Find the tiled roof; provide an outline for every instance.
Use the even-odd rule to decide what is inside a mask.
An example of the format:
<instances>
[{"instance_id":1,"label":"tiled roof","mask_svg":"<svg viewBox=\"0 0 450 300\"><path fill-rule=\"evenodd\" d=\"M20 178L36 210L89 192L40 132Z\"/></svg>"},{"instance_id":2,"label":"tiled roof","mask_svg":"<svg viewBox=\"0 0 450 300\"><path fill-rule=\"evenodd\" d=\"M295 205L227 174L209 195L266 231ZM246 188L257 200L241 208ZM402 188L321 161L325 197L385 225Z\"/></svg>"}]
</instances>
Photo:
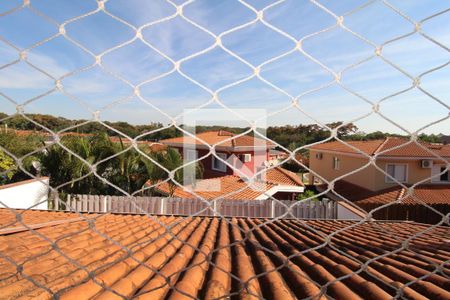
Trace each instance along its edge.
<instances>
[{"instance_id":1,"label":"tiled roof","mask_svg":"<svg viewBox=\"0 0 450 300\"><path fill-rule=\"evenodd\" d=\"M219 131L209 131L201 133L196 134L196 137L200 138L209 145L213 145L218 144L218 146L227 147L249 147L256 146L273 147L275 146L272 142L256 137L245 135L237 137L227 141L225 141L237 135L227 131L221 130ZM205 145L197 139L193 138L189 136L180 137L165 139L159 142L170 145L178 144Z\"/></svg>"},{"instance_id":2,"label":"tiled roof","mask_svg":"<svg viewBox=\"0 0 450 300\"><path fill-rule=\"evenodd\" d=\"M269 299L325 298L321 293L321 288L333 299L391 299L397 295L397 289L402 288L402 296L409 299L450 299L449 264L444 262L449 258L448 228L438 227L425 231L426 226L409 222L367 222L361 225L351 221L291 220L274 220L265 224L263 219L224 219L203 217L187 218L172 216L152 217L137 215L108 215L99 215L93 222L95 231L84 221L40 228L35 231L42 236L29 231L0 236L0 299L48 299L55 297L62 299L199 299L225 299L232 295L244 299L262 298ZM354 227L337 233L331 237L332 247L326 243L325 236L351 225ZM398 250L407 239L408 250ZM172 227L170 235L161 224ZM49 212L33 212L42 217ZM52 246L43 236L54 242L57 246ZM20 271L10 261L20 266Z\"/></svg>"},{"instance_id":3,"label":"tiled roof","mask_svg":"<svg viewBox=\"0 0 450 300\"><path fill-rule=\"evenodd\" d=\"M411 204L421 204L421 202L432 205L439 204L445 204L450 206L450 185L448 184L446 185L421 185L414 188L414 192L413 197L409 196L402 200L402 204L410 205ZM400 187L393 187L375 193L365 198L355 202L357 205L366 204L385 204L402 198L409 193L407 189Z\"/></svg>"},{"instance_id":4,"label":"tiled roof","mask_svg":"<svg viewBox=\"0 0 450 300\"><path fill-rule=\"evenodd\" d=\"M344 180L340 180L334 183L332 193L336 192L339 196L343 196L348 200L354 202L365 198L373 194L374 192L370 190L355 184L349 182ZM322 184L317 187L321 190L326 190L329 186L326 184Z\"/></svg>"},{"instance_id":5,"label":"tiled roof","mask_svg":"<svg viewBox=\"0 0 450 300\"><path fill-rule=\"evenodd\" d=\"M266 172L265 173L265 180L270 183L276 184L287 185L295 185L304 186L303 182L302 182L300 177L295 173L280 167L276 167L272 169L270 169Z\"/></svg>"},{"instance_id":6,"label":"tiled roof","mask_svg":"<svg viewBox=\"0 0 450 300\"><path fill-rule=\"evenodd\" d=\"M264 182L253 182L253 188L248 187L249 183L243 180L239 176L231 175L201 180L197 180L195 188L190 185L186 186L187 191L180 187L173 187L174 189L173 196L183 198L198 198L194 195L196 194L205 199L210 200L220 197L223 197L227 199L236 199L240 200L244 199L248 200L255 199L260 196L265 192L277 185L304 186L297 174L279 167L276 167L265 172L266 177ZM171 188L167 182L164 182L155 187L161 193L168 195L170 194ZM196 193L193 194L188 191L192 190Z\"/></svg>"},{"instance_id":7,"label":"tiled roof","mask_svg":"<svg viewBox=\"0 0 450 300\"><path fill-rule=\"evenodd\" d=\"M278 156L287 157L289 154L287 152L273 149L270 149L269 154L271 156Z\"/></svg>"},{"instance_id":8,"label":"tiled roof","mask_svg":"<svg viewBox=\"0 0 450 300\"><path fill-rule=\"evenodd\" d=\"M245 199L255 199L264 192L275 186L274 184L254 183L255 189L250 188L248 183L242 180L239 176L229 175L220 177L200 180L197 180L195 188L191 185L185 186L186 190L180 187L174 187L173 197L176 197L190 199L198 198L197 195L207 200L211 200L216 198L223 197L227 199L236 199L240 200ZM162 182L155 188L163 194L170 195L171 188L167 182ZM190 190L194 190L195 194L189 192Z\"/></svg>"},{"instance_id":9,"label":"tiled roof","mask_svg":"<svg viewBox=\"0 0 450 300\"><path fill-rule=\"evenodd\" d=\"M420 142L421 145L430 151L428 151L419 146L415 143L408 140L400 138L389 137L383 140L359 141L344 141L348 144L371 156L380 153L379 157L387 156L390 157L435 157L431 154L434 153L443 157L450 157L450 145L434 144ZM359 154L359 152L347 145L339 141L333 141L311 146L310 149L317 150L323 150L340 152L354 154ZM391 149L398 146L400 148Z\"/></svg>"},{"instance_id":10,"label":"tiled roof","mask_svg":"<svg viewBox=\"0 0 450 300\"><path fill-rule=\"evenodd\" d=\"M409 192L405 188L398 186L393 187L374 192L343 180L341 180L335 183L334 190L342 196L358 205L367 204L379 204L381 205L395 201L405 196ZM445 204L450 205L450 184L423 184L414 188L414 197L407 197L398 204L403 204L407 205L412 204L420 204L420 201L430 205L437 204Z\"/></svg>"},{"instance_id":11,"label":"tiled roof","mask_svg":"<svg viewBox=\"0 0 450 300\"><path fill-rule=\"evenodd\" d=\"M42 211L30 210L25 210L15 209L13 210L0 208L0 226L2 229L8 227L18 227L22 226L18 219L18 218L24 223L28 225L34 225L51 221L59 220L63 220L74 219L79 217L79 215L75 213L57 212L52 212L54 211L39 213Z\"/></svg>"},{"instance_id":12,"label":"tiled roof","mask_svg":"<svg viewBox=\"0 0 450 300\"><path fill-rule=\"evenodd\" d=\"M329 142L318 144L311 146L310 149L317 150L324 150L342 152L347 153L358 154L359 152L353 149L347 145L339 141L332 141ZM371 140L369 141L344 141L347 143L358 149L364 153L368 155L373 155L380 146L385 140Z\"/></svg>"}]
</instances>

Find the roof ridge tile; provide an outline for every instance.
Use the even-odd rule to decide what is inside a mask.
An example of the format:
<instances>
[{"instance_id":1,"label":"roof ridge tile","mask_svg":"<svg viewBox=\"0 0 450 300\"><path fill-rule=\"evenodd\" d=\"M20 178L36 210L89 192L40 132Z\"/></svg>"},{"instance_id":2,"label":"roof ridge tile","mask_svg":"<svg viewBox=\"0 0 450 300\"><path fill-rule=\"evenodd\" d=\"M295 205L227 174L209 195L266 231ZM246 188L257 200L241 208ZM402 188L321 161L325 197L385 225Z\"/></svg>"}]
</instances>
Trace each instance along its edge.
<instances>
[{"instance_id":1,"label":"roof ridge tile","mask_svg":"<svg viewBox=\"0 0 450 300\"><path fill-rule=\"evenodd\" d=\"M384 141L378 146L372 154L373 155L374 155L381 151L381 150L386 144L390 139L389 135L388 137L386 137Z\"/></svg>"}]
</instances>

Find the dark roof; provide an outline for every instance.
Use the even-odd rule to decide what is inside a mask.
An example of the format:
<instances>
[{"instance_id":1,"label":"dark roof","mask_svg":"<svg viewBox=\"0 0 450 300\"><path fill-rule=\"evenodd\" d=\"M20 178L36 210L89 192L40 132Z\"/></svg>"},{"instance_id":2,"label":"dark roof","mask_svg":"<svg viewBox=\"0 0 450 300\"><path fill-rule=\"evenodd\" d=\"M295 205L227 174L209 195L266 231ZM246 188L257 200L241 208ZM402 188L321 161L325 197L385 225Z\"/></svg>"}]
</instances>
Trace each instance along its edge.
<instances>
[{"instance_id":1,"label":"dark roof","mask_svg":"<svg viewBox=\"0 0 450 300\"><path fill-rule=\"evenodd\" d=\"M262 219L192 217L125 215L89 215L92 225L74 218L70 213L65 224L44 226L34 230L0 235L0 294L2 299L48 299L54 296L64 299L118 299L138 296L137 299L188 298L214 299L236 296L247 299L252 295L267 299L319 298L322 288L326 295L338 299L390 299L397 295L397 289L402 287L403 297L410 299L450 299L450 279L448 228L438 227L429 229L425 225L408 222L366 222L310 220L272 220L268 224ZM47 221L52 213L43 211L26 212L33 215L33 222ZM333 233L330 244L324 238ZM408 240L408 251L401 247ZM170 226L170 235L162 225Z\"/></svg>"},{"instance_id":2,"label":"dark roof","mask_svg":"<svg viewBox=\"0 0 450 300\"><path fill-rule=\"evenodd\" d=\"M370 190L355 184L349 182L344 180L340 180L336 182L335 181L333 189L330 192L338 196L341 196L352 202L358 201L375 193ZM317 187L322 191L328 188L328 184L322 184Z\"/></svg>"}]
</instances>

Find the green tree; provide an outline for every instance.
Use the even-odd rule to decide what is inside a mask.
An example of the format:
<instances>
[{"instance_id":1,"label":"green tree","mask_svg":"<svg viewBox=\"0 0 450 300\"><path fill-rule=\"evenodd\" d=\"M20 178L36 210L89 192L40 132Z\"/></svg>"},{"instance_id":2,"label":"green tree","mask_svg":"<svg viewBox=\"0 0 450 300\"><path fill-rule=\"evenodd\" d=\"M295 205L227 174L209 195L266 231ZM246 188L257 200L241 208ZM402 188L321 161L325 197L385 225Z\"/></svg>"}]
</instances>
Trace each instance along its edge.
<instances>
[{"instance_id":1,"label":"green tree","mask_svg":"<svg viewBox=\"0 0 450 300\"><path fill-rule=\"evenodd\" d=\"M14 182L29 179L29 175L24 172L23 169L34 175L38 175L38 171L33 167L33 162L39 161L41 153L40 149L44 147L42 135L36 135L20 136L12 131L0 132L0 146L17 158L21 160L20 168L16 164L12 177L9 178L9 182ZM7 180L5 176L4 181ZM11 156L10 159L13 159Z\"/></svg>"},{"instance_id":2,"label":"green tree","mask_svg":"<svg viewBox=\"0 0 450 300\"><path fill-rule=\"evenodd\" d=\"M169 174L146 157L150 157L168 170L175 170L183 164L182 156L175 150L170 148L163 152L151 153L144 146L139 148L140 152L128 146L122 142L112 142L107 135L103 133L88 137L68 136L64 137L61 142L70 152L59 145L52 145L41 158L43 173L50 177L50 184L54 187L61 186L61 191L65 193L94 194L123 194L116 187L130 194L141 191L148 180L157 182L168 178ZM174 180L181 183L183 179L183 170L179 169L175 173ZM111 184L108 184L91 173L91 169L94 165L97 174ZM171 192L175 190L175 182L170 182ZM77 157L81 157L85 162Z\"/></svg>"},{"instance_id":3,"label":"green tree","mask_svg":"<svg viewBox=\"0 0 450 300\"><path fill-rule=\"evenodd\" d=\"M4 184L9 182L17 171L14 161L11 157L5 154L4 152L0 150L0 184Z\"/></svg>"},{"instance_id":4,"label":"green tree","mask_svg":"<svg viewBox=\"0 0 450 300\"><path fill-rule=\"evenodd\" d=\"M178 151L172 148L168 148L166 152L160 152L153 154L153 158L161 165L169 171L177 170L174 174L173 179L168 180L167 182L169 186L169 196L172 196L177 186L176 182L180 184L184 184L184 168L179 168L184 164L183 159ZM157 182L163 180L169 179L169 173L153 163L153 170L151 174L150 180L153 182ZM202 178L203 174L203 167L201 163L195 162L195 163L185 167L190 171L194 173L196 178ZM191 182L195 178L187 178Z\"/></svg>"},{"instance_id":5,"label":"green tree","mask_svg":"<svg viewBox=\"0 0 450 300\"><path fill-rule=\"evenodd\" d=\"M63 191L73 193L94 194L103 193L106 189L106 185L98 179L95 175L91 173L91 167L115 153L113 144L105 133L90 137L84 137L66 136L60 142L71 151L71 152L56 144L51 146L42 156L41 161L44 174L49 176L51 186L56 187L64 184ZM102 174L106 172L107 164L99 164L96 169L97 174ZM82 157L82 160L76 156Z\"/></svg>"},{"instance_id":6,"label":"green tree","mask_svg":"<svg viewBox=\"0 0 450 300\"><path fill-rule=\"evenodd\" d=\"M308 190L310 189L306 190L302 193L297 196L297 200L303 200L308 198L311 198L311 199L310 200L316 201L320 200L316 197L314 197L317 194L312 190Z\"/></svg>"}]
</instances>

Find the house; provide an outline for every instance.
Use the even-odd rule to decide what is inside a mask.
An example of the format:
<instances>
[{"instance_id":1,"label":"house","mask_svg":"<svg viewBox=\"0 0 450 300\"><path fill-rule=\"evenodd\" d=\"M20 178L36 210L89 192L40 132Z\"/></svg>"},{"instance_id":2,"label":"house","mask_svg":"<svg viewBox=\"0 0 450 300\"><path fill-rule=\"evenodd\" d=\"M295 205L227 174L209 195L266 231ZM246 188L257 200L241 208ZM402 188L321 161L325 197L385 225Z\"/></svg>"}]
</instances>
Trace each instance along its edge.
<instances>
[{"instance_id":1,"label":"house","mask_svg":"<svg viewBox=\"0 0 450 300\"><path fill-rule=\"evenodd\" d=\"M440 138L441 143L446 145L449 144L450 144L450 136L448 135L441 135Z\"/></svg>"},{"instance_id":2,"label":"house","mask_svg":"<svg viewBox=\"0 0 450 300\"><path fill-rule=\"evenodd\" d=\"M185 185L183 188L178 186L171 187L167 182L161 183L155 187L156 191L164 196L170 196L188 199L193 199L199 196L206 200L221 199L246 200L264 200L273 198L281 200L295 200L297 195L304 192L304 185L298 175L280 167L276 167L265 172L265 180L257 180L251 183L239 176L233 175L227 175L214 178L205 179L196 181L195 185Z\"/></svg>"},{"instance_id":3,"label":"house","mask_svg":"<svg viewBox=\"0 0 450 300\"><path fill-rule=\"evenodd\" d=\"M48 209L49 181L49 177L39 177L36 178L25 180L0 186L0 207L5 207L21 209Z\"/></svg>"},{"instance_id":4,"label":"house","mask_svg":"<svg viewBox=\"0 0 450 300\"><path fill-rule=\"evenodd\" d=\"M408 195L408 189L399 185L377 191L371 191L343 180L336 182L332 192L328 193L329 197L344 205L342 198L352 201L352 205L367 212L372 211L372 215L375 219L384 220L410 220L422 223L436 224L442 221L444 216L450 213L450 185L440 184L426 184L415 186L412 195ZM319 185L318 189L322 191L326 189L327 185ZM389 205L380 209L376 209L385 205Z\"/></svg>"},{"instance_id":5,"label":"house","mask_svg":"<svg viewBox=\"0 0 450 300\"><path fill-rule=\"evenodd\" d=\"M450 145L423 143L417 144L408 140L400 138L389 137L383 140L361 141L346 141L349 145L336 141L319 144L310 147L310 156L311 182L315 182L319 190L325 190L328 186L321 181L320 177L328 181L345 176L336 182L330 197L339 199L343 197L367 211L394 201L400 202L376 213L378 218L387 219L410 219L423 222L434 223L441 220L442 216L423 205L424 203L445 215L450 211L450 180L447 165L450 160ZM414 195L408 196L406 188L415 184ZM385 174L373 165L366 166L376 155L376 166L385 172ZM424 207L428 212L416 213ZM395 211L397 204L401 206L401 210ZM400 186L396 181L401 182L405 187Z\"/></svg>"},{"instance_id":6,"label":"house","mask_svg":"<svg viewBox=\"0 0 450 300\"><path fill-rule=\"evenodd\" d=\"M271 153L277 145L263 139L246 135L240 136L224 130L210 131L197 134L195 138L189 136L166 139L159 141L163 144L178 150L187 162L198 159L203 166L203 180L198 180L194 183L185 185L184 188L171 186L167 183L161 183L154 189L162 195L171 195L182 198L196 198L195 194L209 200L220 198L248 200L263 200L272 197L282 200L294 200L298 194L304 192L304 186L300 178L294 173L279 167L270 167ZM221 159L209 154L211 146L215 148L216 153ZM253 178L254 183L250 183L247 178ZM232 167L228 166L224 161L228 162ZM281 151L276 155L282 155Z\"/></svg>"},{"instance_id":7,"label":"house","mask_svg":"<svg viewBox=\"0 0 450 300\"><path fill-rule=\"evenodd\" d=\"M406 299L449 299L450 249L448 243L448 228L440 226L431 227L411 222L400 222L317 220L274 220L266 223L264 219L248 218L191 217L127 214L89 214L42 211L14 211L0 208L0 275L0 294L2 299L133 299L228 299L235 296L241 299L392 299L400 296ZM17 213L21 216L22 223L18 222Z\"/></svg>"},{"instance_id":8,"label":"house","mask_svg":"<svg viewBox=\"0 0 450 300\"><path fill-rule=\"evenodd\" d=\"M188 136L165 139L159 142L178 150L186 161L192 161L200 158L204 168L203 178L213 178L228 175L242 176L244 174L248 176L252 176L267 165L269 160L269 152L277 146L269 141L259 138L246 135L240 136L223 130L211 131L196 134L196 138ZM219 159L211 154L205 158L201 158L209 153L211 147L214 147L217 155L221 158ZM233 168L226 165L223 161L227 161Z\"/></svg>"},{"instance_id":9,"label":"house","mask_svg":"<svg viewBox=\"0 0 450 300\"><path fill-rule=\"evenodd\" d=\"M350 146L338 141L329 142L315 145L309 148L310 152L310 169L327 180L332 180L340 176L345 175L362 167L369 163L371 158L376 155L376 165L391 176L388 176L373 166L369 166L345 177L344 180L372 191L377 191L398 185L393 179L408 186L424 180L431 184L449 184L450 180L447 165L450 160L450 145L424 143L420 141L420 146L415 143L405 139L389 137L383 140L361 141L346 141ZM312 175L317 182L318 177L313 174Z\"/></svg>"},{"instance_id":10,"label":"house","mask_svg":"<svg viewBox=\"0 0 450 300\"><path fill-rule=\"evenodd\" d=\"M271 166L275 166L277 165L284 160L289 156L286 152L274 149L270 149L269 151L268 158L268 164Z\"/></svg>"}]
</instances>

